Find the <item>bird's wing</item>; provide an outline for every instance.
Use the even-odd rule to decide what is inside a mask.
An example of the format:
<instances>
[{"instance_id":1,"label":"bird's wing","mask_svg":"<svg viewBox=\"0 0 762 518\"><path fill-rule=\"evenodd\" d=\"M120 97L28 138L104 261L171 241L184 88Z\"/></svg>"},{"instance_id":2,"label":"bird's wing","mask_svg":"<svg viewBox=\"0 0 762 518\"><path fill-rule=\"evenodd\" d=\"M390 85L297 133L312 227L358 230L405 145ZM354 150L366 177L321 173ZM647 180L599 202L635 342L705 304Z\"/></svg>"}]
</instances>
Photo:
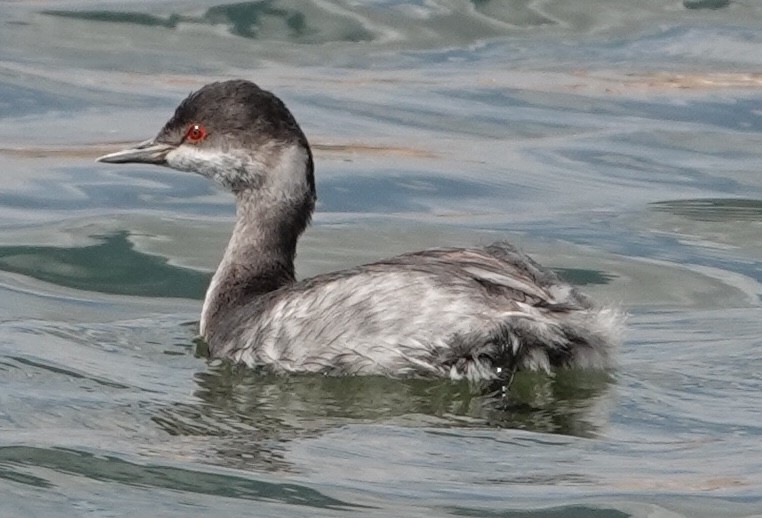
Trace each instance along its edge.
<instances>
[{"instance_id":1,"label":"bird's wing","mask_svg":"<svg viewBox=\"0 0 762 518\"><path fill-rule=\"evenodd\" d=\"M553 304L557 302L552 290L553 282L558 282L557 277L551 272L543 269L522 253L512 248L508 250L501 248L496 250L489 247L484 249L470 248L432 249L399 256L378 264L396 263L431 271L440 271L445 275L449 274L469 278L485 287L492 295L503 295L512 299L536 305L544 305Z\"/></svg>"}]
</instances>

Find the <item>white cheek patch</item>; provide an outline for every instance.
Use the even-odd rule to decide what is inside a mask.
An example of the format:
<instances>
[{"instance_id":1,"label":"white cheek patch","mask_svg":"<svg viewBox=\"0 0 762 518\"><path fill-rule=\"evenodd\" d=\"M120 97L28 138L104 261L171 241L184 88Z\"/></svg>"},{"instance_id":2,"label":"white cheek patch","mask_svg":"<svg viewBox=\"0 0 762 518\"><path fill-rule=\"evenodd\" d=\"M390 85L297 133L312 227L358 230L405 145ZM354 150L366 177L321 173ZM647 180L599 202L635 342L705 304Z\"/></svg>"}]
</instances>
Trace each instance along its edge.
<instances>
[{"instance_id":1,"label":"white cheek patch","mask_svg":"<svg viewBox=\"0 0 762 518\"><path fill-rule=\"evenodd\" d=\"M248 157L244 157L233 153L225 153L201 148L191 145L182 145L167 154L166 161L169 167L179 170L197 173L209 178L225 186L231 185L236 178L250 170L257 164Z\"/></svg>"},{"instance_id":2,"label":"white cheek patch","mask_svg":"<svg viewBox=\"0 0 762 518\"><path fill-rule=\"evenodd\" d=\"M228 188L240 183L243 178L254 183L258 180L268 185L280 194L289 195L295 191L305 188L305 169L308 159L307 151L300 144L293 144L285 147L274 143L250 152L225 152L207 149L188 144L184 144L166 154L166 162L169 167L179 170L198 173Z\"/></svg>"}]
</instances>

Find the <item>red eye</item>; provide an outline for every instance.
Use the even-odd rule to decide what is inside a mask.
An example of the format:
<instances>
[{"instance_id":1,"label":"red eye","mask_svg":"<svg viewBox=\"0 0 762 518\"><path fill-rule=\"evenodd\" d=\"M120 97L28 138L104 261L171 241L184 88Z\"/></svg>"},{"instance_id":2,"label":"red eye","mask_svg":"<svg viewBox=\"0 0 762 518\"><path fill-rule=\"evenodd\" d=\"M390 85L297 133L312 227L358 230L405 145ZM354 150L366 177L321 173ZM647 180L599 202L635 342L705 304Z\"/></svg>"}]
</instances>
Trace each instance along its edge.
<instances>
[{"instance_id":1,"label":"red eye","mask_svg":"<svg viewBox=\"0 0 762 518\"><path fill-rule=\"evenodd\" d=\"M193 143L199 142L205 138L207 133L203 125L196 123L191 123L186 132L185 139L190 142Z\"/></svg>"}]
</instances>

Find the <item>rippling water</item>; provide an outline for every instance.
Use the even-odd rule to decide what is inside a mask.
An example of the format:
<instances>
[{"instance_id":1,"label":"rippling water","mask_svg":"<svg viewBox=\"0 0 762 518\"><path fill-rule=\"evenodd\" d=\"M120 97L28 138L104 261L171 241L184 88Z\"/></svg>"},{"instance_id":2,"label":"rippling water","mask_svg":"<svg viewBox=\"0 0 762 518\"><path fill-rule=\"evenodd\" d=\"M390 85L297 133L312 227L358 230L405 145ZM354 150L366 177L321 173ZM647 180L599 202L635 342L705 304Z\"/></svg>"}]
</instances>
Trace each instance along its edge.
<instances>
[{"instance_id":1,"label":"rippling water","mask_svg":"<svg viewBox=\"0 0 762 518\"><path fill-rule=\"evenodd\" d=\"M0 515L185 516L215 513L276 516L415 515L572 517L671 516L749 516L762 514L762 319L760 315L762 267L762 7L755 2L713 0L655 1L306 1L271 0L222 4L205 1L42 1L0 2L0 380ZM299 249L299 274L310 275L425 246L481 244L508 237L596 297L620 305L631 314L617 370L609 376L565 371L554 377L520 373L506 400L493 399L462 383L369 378L277 377L199 358L194 341L201 297L231 230L232 200L199 177L155 168L93 164L93 157L154 135L186 93L213 79L247 77L282 95L311 139L318 164L318 212Z\"/></svg>"}]
</instances>

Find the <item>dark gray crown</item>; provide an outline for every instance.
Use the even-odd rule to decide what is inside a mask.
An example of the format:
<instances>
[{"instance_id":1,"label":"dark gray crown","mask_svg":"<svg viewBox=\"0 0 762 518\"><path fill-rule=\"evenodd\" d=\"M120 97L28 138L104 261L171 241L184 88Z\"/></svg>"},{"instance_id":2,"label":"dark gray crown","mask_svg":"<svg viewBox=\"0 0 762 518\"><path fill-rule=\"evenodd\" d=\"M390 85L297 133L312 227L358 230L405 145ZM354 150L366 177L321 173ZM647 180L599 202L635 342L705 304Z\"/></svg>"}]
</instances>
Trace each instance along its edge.
<instances>
[{"instance_id":1,"label":"dark gray crown","mask_svg":"<svg viewBox=\"0 0 762 518\"><path fill-rule=\"evenodd\" d=\"M171 119L167 122L157 136L156 141L177 145L181 143L190 124L197 123L203 124L209 136L198 147L212 147L226 151L234 148L245 149L254 152L270 144L275 143L283 146L295 143L302 145L308 152L307 179L310 189L314 193L314 167L310 148L307 139L293 116L284 103L275 94L262 89L252 82L245 80L231 80L227 81L211 83L192 93L180 103Z\"/></svg>"}]
</instances>

